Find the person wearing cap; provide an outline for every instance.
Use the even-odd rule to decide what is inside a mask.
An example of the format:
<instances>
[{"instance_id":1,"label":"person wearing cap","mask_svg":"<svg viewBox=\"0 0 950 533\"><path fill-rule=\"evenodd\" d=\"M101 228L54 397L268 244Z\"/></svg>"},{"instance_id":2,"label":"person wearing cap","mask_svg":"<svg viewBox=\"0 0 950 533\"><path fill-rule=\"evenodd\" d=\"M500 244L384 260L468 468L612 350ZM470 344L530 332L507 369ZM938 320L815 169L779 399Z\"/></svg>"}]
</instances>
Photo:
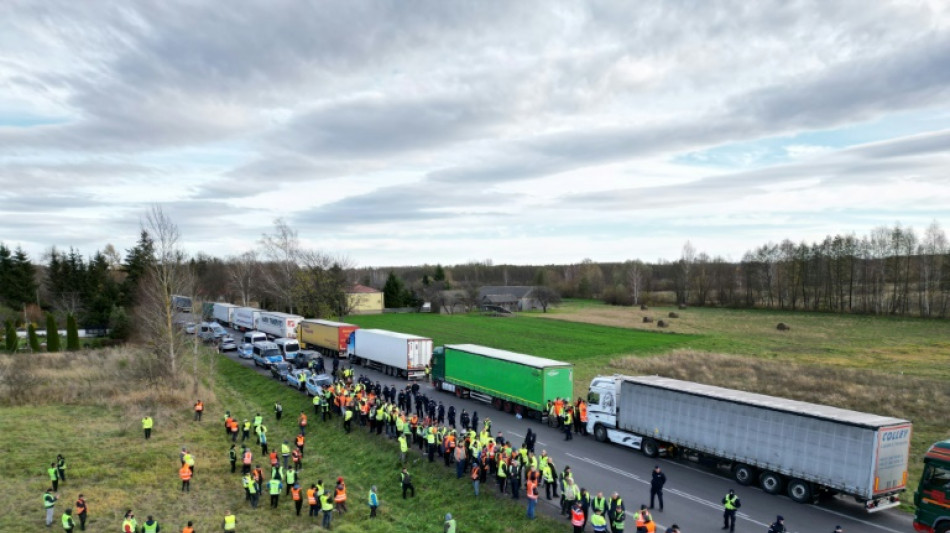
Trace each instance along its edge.
<instances>
[{"instance_id":1,"label":"person wearing cap","mask_svg":"<svg viewBox=\"0 0 950 533\"><path fill-rule=\"evenodd\" d=\"M452 517L451 513L447 513L445 516L444 526L443 533L456 533L456 520Z\"/></svg>"},{"instance_id":2,"label":"person wearing cap","mask_svg":"<svg viewBox=\"0 0 950 533\"><path fill-rule=\"evenodd\" d=\"M768 533L786 533L786 528L784 524L784 517L781 515L777 515L776 521L771 524L769 528Z\"/></svg>"},{"instance_id":3,"label":"person wearing cap","mask_svg":"<svg viewBox=\"0 0 950 533\"><path fill-rule=\"evenodd\" d=\"M370 518L375 518L377 515L377 510L379 506L379 501L377 493L377 487L374 485L372 485L368 497L368 504L370 508Z\"/></svg>"},{"instance_id":4,"label":"person wearing cap","mask_svg":"<svg viewBox=\"0 0 950 533\"><path fill-rule=\"evenodd\" d=\"M659 503L659 509L662 513L664 507L663 498L663 487L666 482L666 475L661 470L660 465L655 465L652 474L650 493L650 509L654 509L654 499L656 498Z\"/></svg>"},{"instance_id":5,"label":"person wearing cap","mask_svg":"<svg viewBox=\"0 0 950 533\"><path fill-rule=\"evenodd\" d=\"M722 502L724 510L723 516L724 522L723 530L729 529L730 533L734 532L735 529L736 515L737 510L741 507L741 502L739 498L735 493L734 489L730 489L727 495L723 497Z\"/></svg>"}]
</instances>

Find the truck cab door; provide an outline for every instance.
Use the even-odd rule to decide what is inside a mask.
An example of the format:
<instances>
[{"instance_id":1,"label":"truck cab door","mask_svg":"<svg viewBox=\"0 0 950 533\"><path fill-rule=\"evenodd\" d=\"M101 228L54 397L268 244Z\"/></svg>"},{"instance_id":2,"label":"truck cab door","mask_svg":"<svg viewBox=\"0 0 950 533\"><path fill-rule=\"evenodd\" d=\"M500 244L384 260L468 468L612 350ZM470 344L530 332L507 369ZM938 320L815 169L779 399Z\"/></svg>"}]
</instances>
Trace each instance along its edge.
<instances>
[{"instance_id":1,"label":"truck cab door","mask_svg":"<svg viewBox=\"0 0 950 533\"><path fill-rule=\"evenodd\" d=\"M927 459L922 477L914 499L917 507L917 521L927 524L933 524L937 517L946 514L950 508L950 463L931 459Z\"/></svg>"}]
</instances>

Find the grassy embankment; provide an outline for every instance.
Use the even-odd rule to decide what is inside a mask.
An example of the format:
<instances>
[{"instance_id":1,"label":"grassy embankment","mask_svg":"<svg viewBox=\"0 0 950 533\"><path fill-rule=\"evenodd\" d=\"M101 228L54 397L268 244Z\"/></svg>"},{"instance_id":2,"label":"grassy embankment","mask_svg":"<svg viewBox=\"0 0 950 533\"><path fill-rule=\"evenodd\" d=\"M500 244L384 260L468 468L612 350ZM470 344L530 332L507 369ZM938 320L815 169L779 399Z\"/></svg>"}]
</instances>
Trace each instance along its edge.
<instances>
[{"instance_id":1,"label":"grassy embankment","mask_svg":"<svg viewBox=\"0 0 950 533\"><path fill-rule=\"evenodd\" d=\"M0 380L0 401L5 405L0 422L0 450L4 451L13 480L0 498L0 532L42 529L41 493L49 486L44 469L61 452L69 460L68 481L60 484L56 518L83 491L90 507L90 531L106 531L118 528L126 508L134 509L140 522L151 513L163 524L163 531L178 531L189 520L194 520L198 531L218 531L225 510L235 510L241 532L313 531L315 527L308 518L294 516L289 498L282 496L279 510L269 510L266 496L257 510L251 511L245 503L238 474L230 475L227 460L228 445L220 422L225 408L242 417L264 414L272 445L296 434L295 418L302 408L313 413L309 399L230 360L218 357L215 384L209 383L207 355L203 358L200 397L206 404L205 420L201 424L191 421L193 398L190 376L158 389L142 385L127 351L113 350L72 354L44 354L33 358L33 364L18 366L17 375L29 377L30 388L25 396L10 390L8 380ZM439 463L431 465L414 454L409 467L413 475L418 496L404 503L399 491L396 443L355 430L351 436L344 435L337 424L314 424L309 431L302 480L307 486L319 477L328 482L341 475L347 479L350 513L341 518L334 517L333 530L345 532L441 531L443 513L452 511L465 531L542 533L557 528L552 520L543 518L530 523L523 518L525 506L489 496L496 492L487 487L478 501L472 499L470 483L458 481ZM191 494L181 495L177 476L178 450L185 445L196 455L196 471ZM377 484L382 502L380 519L369 521L365 500L370 484ZM144 441L139 422L145 412L152 413L156 424L151 441ZM271 405L279 398L284 405L285 417L279 425L274 422ZM9 356L3 356L3 371L9 369ZM253 447L257 463L260 448Z\"/></svg>"},{"instance_id":2,"label":"grassy embankment","mask_svg":"<svg viewBox=\"0 0 950 533\"><path fill-rule=\"evenodd\" d=\"M607 373L656 374L912 420L914 424L908 487L915 487L922 469L919 458L931 443L950 437L950 426L943 406L950 405L950 325L945 321L884 317L699 309L656 308L645 311L586 302L570 302L550 314L532 313L509 318L494 318L472 315L433 316L427 315L386 315L351 317L358 324L432 336L437 343L469 342L575 362L575 395L582 395L593 375ZM668 321L671 327L658 334L656 324L643 324L643 315ZM774 328L779 321L788 324L792 330L783 332ZM679 314L679 318L667 318L670 311Z\"/></svg>"}]
</instances>

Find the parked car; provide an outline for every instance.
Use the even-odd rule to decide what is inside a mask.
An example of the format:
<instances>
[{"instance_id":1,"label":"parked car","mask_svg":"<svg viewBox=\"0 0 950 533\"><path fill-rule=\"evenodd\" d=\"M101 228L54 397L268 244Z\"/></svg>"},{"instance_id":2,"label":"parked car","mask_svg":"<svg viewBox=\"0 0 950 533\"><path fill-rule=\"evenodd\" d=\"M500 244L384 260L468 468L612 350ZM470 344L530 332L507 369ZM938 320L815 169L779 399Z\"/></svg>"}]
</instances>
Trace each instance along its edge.
<instances>
[{"instance_id":1,"label":"parked car","mask_svg":"<svg viewBox=\"0 0 950 533\"><path fill-rule=\"evenodd\" d=\"M227 331L219 324L215 322L202 322L199 326L198 337L205 342L214 342L228 334Z\"/></svg>"},{"instance_id":2,"label":"parked car","mask_svg":"<svg viewBox=\"0 0 950 533\"><path fill-rule=\"evenodd\" d=\"M238 349L237 343L231 335L226 335L219 340L218 348L219 352L234 351Z\"/></svg>"},{"instance_id":3,"label":"parked car","mask_svg":"<svg viewBox=\"0 0 950 533\"><path fill-rule=\"evenodd\" d=\"M333 382L333 378L328 374L313 374L308 377L305 383L305 387L309 396L315 396L323 393L324 388L331 386Z\"/></svg>"},{"instance_id":4,"label":"parked car","mask_svg":"<svg viewBox=\"0 0 950 533\"><path fill-rule=\"evenodd\" d=\"M191 335L195 334L196 328L197 328L197 324L193 323L189 323L184 326L184 332L187 334Z\"/></svg>"},{"instance_id":5,"label":"parked car","mask_svg":"<svg viewBox=\"0 0 950 533\"><path fill-rule=\"evenodd\" d=\"M270 370L272 377L281 381L285 381L288 379L288 375L291 369L291 364L284 362L279 362L270 364Z\"/></svg>"},{"instance_id":6,"label":"parked car","mask_svg":"<svg viewBox=\"0 0 950 533\"><path fill-rule=\"evenodd\" d=\"M251 359L253 355L253 345L248 343L243 343L238 348L238 356L243 359Z\"/></svg>"},{"instance_id":7,"label":"parked car","mask_svg":"<svg viewBox=\"0 0 950 533\"><path fill-rule=\"evenodd\" d=\"M275 363L284 362L279 348L272 342L255 342L252 346L252 355L255 365L266 368Z\"/></svg>"},{"instance_id":8,"label":"parked car","mask_svg":"<svg viewBox=\"0 0 950 533\"><path fill-rule=\"evenodd\" d=\"M306 382L311 373L307 370L297 369L299 370L293 370L287 374L286 380L288 385L296 389L303 391L306 387Z\"/></svg>"},{"instance_id":9,"label":"parked car","mask_svg":"<svg viewBox=\"0 0 950 533\"><path fill-rule=\"evenodd\" d=\"M256 342L260 342L267 341L267 336L263 332L255 331L248 331L243 334L243 343L249 344L253 344Z\"/></svg>"}]
</instances>

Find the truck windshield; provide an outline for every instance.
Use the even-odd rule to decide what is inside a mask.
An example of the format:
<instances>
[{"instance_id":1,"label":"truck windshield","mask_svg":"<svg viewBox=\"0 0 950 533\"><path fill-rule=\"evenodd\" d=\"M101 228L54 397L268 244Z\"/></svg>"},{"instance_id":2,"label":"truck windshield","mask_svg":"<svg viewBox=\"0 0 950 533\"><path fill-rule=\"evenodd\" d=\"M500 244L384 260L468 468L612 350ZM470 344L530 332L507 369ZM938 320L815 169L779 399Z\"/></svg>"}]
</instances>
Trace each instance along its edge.
<instances>
[{"instance_id":1,"label":"truck windshield","mask_svg":"<svg viewBox=\"0 0 950 533\"><path fill-rule=\"evenodd\" d=\"M935 489L943 491L950 491L950 467L946 467L934 464L927 464L921 480L921 487L924 489Z\"/></svg>"}]
</instances>

